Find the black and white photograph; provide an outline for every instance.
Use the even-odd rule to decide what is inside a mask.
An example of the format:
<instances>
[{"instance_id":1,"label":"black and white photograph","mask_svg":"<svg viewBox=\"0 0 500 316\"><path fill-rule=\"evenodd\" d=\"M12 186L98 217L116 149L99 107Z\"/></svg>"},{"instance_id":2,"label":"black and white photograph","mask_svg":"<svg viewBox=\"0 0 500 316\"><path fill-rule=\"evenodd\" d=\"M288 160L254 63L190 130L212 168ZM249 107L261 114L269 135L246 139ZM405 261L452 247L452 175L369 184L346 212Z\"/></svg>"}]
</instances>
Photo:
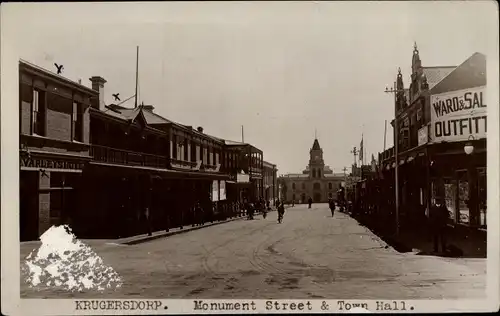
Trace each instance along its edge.
<instances>
[{"instance_id":1,"label":"black and white photograph","mask_svg":"<svg viewBox=\"0 0 500 316\"><path fill-rule=\"evenodd\" d=\"M367 313L494 312L499 310L499 198L498 3L491 1L189 1L155 2L3 3L0 9L1 45L2 315L48 315L272 313Z\"/></svg>"}]
</instances>

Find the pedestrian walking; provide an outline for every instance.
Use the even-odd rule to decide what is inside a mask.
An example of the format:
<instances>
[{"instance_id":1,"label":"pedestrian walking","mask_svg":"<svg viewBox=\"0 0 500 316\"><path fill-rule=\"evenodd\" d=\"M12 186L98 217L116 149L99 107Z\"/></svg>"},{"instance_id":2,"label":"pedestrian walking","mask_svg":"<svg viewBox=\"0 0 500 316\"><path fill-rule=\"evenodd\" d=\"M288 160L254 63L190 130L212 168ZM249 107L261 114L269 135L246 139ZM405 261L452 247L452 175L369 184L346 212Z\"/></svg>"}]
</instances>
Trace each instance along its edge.
<instances>
[{"instance_id":1,"label":"pedestrian walking","mask_svg":"<svg viewBox=\"0 0 500 316\"><path fill-rule=\"evenodd\" d=\"M439 244L441 244L442 253L446 252L446 244L447 226L449 218L449 213L447 208L445 202L444 198L438 196L435 203L430 210L430 226L433 237L434 245L434 252L439 253Z\"/></svg>"},{"instance_id":2,"label":"pedestrian walking","mask_svg":"<svg viewBox=\"0 0 500 316\"><path fill-rule=\"evenodd\" d=\"M308 201L309 207L307 208L311 209L312 203L313 202L311 197L309 197Z\"/></svg>"},{"instance_id":3,"label":"pedestrian walking","mask_svg":"<svg viewBox=\"0 0 500 316\"><path fill-rule=\"evenodd\" d=\"M332 217L334 217L335 205L335 201L331 198L329 198L329 206L331 211Z\"/></svg>"},{"instance_id":4,"label":"pedestrian walking","mask_svg":"<svg viewBox=\"0 0 500 316\"><path fill-rule=\"evenodd\" d=\"M254 207L253 203L248 202L246 205L247 217L248 220L253 220Z\"/></svg>"},{"instance_id":5,"label":"pedestrian walking","mask_svg":"<svg viewBox=\"0 0 500 316\"><path fill-rule=\"evenodd\" d=\"M278 207L278 223L282 223L285 211L284 203L282 202L281 202Z\"/></svg>"}]
</instances>

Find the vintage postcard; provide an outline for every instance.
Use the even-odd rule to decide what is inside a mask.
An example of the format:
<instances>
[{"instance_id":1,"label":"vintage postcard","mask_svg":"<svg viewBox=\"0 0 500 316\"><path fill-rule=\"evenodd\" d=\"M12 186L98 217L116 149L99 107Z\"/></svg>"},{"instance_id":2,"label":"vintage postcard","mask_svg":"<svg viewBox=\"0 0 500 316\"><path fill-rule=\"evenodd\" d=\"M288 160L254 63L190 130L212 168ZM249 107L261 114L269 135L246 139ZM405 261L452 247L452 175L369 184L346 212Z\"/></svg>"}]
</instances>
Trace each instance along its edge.
<instances>
[{"instance_id":1,"label":"vintage postcard","mask_svg":"<svg viewBox=\"0 0 500 316\"><path fill-rule=\"evenodd\" d=\"M498 4L492 1L399 1L181 2L9 3L1 5L1 89L2 313L8 315L112 315L128 314L373 313L492 312L499 310L499 123L499 57Z\"/></svg>"}]
</instances>

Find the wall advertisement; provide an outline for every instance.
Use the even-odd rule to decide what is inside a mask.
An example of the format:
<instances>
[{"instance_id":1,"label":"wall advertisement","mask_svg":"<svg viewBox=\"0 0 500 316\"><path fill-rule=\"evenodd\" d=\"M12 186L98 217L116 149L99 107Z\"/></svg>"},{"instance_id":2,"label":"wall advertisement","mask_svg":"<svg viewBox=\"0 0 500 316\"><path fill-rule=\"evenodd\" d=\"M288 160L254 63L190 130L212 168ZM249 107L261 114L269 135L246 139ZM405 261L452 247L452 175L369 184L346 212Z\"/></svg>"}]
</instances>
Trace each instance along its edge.
<instances>
[{"instance_id":1,"label":"wall advertisement","mask_svg":"<svg viewBox=\"0 0 500 316\"><path fill-rule=\"evenodd\" d=\"M219 200L219 189L218 180L213 180L212 187L212 192L211 196L212 198L212 202L220 201Z\"/></svg>"},{"instance_id":2,"label":"wall advertisement","mask_svg":"<svg viewBox=\"0 0 500 316\"><path fill-rule=\"evenodd\" d=\"M431 116L430 139L431 143L466 141L472 136L475 139L486 138L487 128L487 123L486 86L483 86L461 90L453 91L435 95L431 95Z\"/></svg>"},{"instance_id":3,"label":"wall advertisement","mask_svg":"<svg viewBox=\"0 0 500 316\"><path fill-rule=\"evenodd\" d=\"M221 180L219 186L219 190L220 196L219 198L221 201L226 200L226 182L223 180Z\"/></svg>"},{"instance_id":4,"label":"wall advertisement","mask_svg":"<svg viewBox=\"0 0 500 316\"><path fill-rule=\"evenodd\" d=\"M427 124L420 129L418 131L418 146L424 145L424 144L428 143L428 133L429 127Z\"/></svg>"}]
</instances>

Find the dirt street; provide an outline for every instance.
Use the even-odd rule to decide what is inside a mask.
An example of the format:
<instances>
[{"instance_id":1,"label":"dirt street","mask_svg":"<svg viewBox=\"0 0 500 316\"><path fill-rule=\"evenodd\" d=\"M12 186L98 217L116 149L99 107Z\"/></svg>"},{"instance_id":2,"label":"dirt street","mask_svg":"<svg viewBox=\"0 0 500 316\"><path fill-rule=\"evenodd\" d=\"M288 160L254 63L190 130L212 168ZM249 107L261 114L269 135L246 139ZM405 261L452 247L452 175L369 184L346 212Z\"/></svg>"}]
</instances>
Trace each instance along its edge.
<instances>
[{"instance_id":1,"label":"dirt street","mask_svg":"<svg viewBox=\"0 0 500 316\"><path fill-rule=\"evenodd\" d=\"M346 299L428 299L479 298L485 296L486 272L486 259L456 259L398 253L347 215L337 212L333 219L326 204L315 204L311 210L301 204L287 210L282 224L277 224L277 212L271 212L265 220L260 214L253 221L240 220L135 245L118 245L103 241L89 243L106 264L112 266L123 279L124 284L119 290L106 292L68 293L58 289L38 291L31 289L21 280L22 298L63 297L102 298L182 298L313 299L317 298ZM23 245L21 263L27 251Z\"/></svg>"}]
</instances>

